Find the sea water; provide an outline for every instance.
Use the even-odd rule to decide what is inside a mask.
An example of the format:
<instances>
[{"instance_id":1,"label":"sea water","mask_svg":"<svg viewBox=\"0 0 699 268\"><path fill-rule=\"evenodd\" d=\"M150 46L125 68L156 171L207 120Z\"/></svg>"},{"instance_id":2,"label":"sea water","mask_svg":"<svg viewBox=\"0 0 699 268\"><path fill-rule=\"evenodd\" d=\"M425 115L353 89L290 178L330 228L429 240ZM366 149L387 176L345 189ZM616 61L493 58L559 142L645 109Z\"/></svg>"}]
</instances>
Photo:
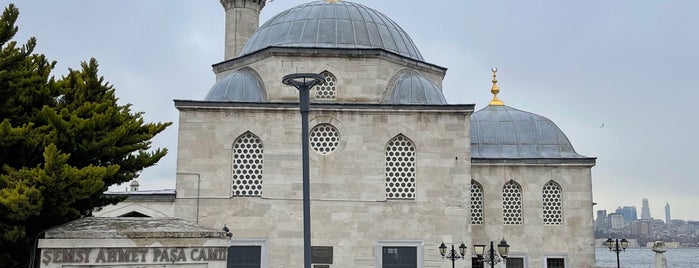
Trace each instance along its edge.
<instances>
[{"instance_id":1,"label":"sea water","mask_svg":"<svg viewBox=\"0 0 699 268\"><path fill-rule=\"evenodd\" d=\"M625 268L651 268L655 267L655 257L656 253L649 248L631 248L619 253L620 265ZM667 260L667 268L699 268L699 248L682 248L680 249L667 249L664 255ZM596 265L599 267L616 267L616 253L610 251L606 248L596 248Z\"/></svg>"}]
</instances>

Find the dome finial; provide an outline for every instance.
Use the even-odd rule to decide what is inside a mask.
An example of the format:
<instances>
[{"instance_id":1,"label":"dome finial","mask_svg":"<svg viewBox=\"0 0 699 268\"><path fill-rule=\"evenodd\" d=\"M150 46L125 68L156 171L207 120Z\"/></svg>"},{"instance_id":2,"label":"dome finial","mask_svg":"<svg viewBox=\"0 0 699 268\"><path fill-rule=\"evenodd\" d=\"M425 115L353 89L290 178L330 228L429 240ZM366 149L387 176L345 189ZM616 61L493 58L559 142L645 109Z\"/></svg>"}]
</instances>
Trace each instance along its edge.
<instances>
[{"instance_id":1,"label":"dome finial","mask_svg":"<svg viewBox=\"0 0 699 268\"><path fill-rule=\"evenodd\" d=\"M342 0L325 0L325 2L330 3L336 3Z\"/></svg>"},{"instance_id":2,"label":"dome finial","mask_svg":"<svg viewBox=\"0 0 699 268\"><path fill-rule=\"evenodd\" d=\"M502 106L505 104L502 101L497 98L497 94L499 93L499 89L497 85L497 79L496 77L497 67L492 67L491 70L493 74L492 84L493 82L493 84L491 88L491 93L493 94L493 98L490 103L489 105Z\"/></svg>"}]
</instances>

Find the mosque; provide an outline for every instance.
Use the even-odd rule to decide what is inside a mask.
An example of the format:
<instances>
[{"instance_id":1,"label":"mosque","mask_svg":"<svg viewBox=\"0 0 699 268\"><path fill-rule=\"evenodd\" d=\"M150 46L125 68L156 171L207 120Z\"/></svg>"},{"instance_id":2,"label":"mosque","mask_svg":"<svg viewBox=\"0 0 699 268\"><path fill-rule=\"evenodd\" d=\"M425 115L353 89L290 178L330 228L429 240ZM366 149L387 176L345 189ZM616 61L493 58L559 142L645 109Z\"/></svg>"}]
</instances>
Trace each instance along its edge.
<instances>
[{"instance_id":1,"label":"mosque","mask_svg":"<svg viewBox=\"0 0 699 268\"><path fill-rule=\"evenodd\" d=\"M452 261L440 255L440 245L456 246L456 267L484 267L501 258L478 258L475 245L486 245L486 250L505 241L510 248L502 267L595 267L591 173L597 158L578 155L566 136L549 118L510 107L498 99L497 70L492 70L492 100L489 105L476 111L473 104L450 104L443 94L442 82L447 69L427 61L409 36L397 23L375 9L348 1L314 1L285 10L259 26L259 14L266 4L266 0L221 0L226 15L225 58L212 66L217 80L202 100L174 100L179 117L175 198L167 199L169 215L208 230L219 230L225 226L230 238L213 243L227 248L227 267L301 267L304 261L302 205L301 126L297 89L282 84L282 77L292 73L319 73L325 80L312 89L309 139L312 260L314 267L451 267ZM132 211L122 208L119 213L149 216L149 211ZM467 247L461 256L459 245Z\"/></svg>"}]
</instances>

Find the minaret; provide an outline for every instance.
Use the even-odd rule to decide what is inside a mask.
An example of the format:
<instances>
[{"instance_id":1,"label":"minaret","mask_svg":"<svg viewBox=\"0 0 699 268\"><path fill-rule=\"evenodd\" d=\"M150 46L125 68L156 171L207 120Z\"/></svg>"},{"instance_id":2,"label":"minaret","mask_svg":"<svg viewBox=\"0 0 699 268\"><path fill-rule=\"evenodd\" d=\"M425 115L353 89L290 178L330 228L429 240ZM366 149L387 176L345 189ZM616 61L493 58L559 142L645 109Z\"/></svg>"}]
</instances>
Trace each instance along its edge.
<instances>
[{"instance_id":1,"label":"minaret","mask_svg":"<svg viewBox=\"0 0 699 268\"><path fill-rule=\"evenodd\" d=\"M259 14L261 10L266 4L266 0L220 0L226 12L225 43L225 56L224 60L228 60L238 56L243 47L251 36L259 26Z\"/></svg>"}]
</instances>

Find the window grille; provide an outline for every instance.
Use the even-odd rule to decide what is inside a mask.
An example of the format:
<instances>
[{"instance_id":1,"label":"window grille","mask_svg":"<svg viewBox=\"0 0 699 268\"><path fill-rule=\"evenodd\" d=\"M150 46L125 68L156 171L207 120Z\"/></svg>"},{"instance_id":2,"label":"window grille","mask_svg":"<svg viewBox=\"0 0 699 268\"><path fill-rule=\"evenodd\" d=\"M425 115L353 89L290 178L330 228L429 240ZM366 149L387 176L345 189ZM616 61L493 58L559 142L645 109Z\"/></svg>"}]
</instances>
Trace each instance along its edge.
<instances>
[{"instance_id":1,"label":"window grille","mask_svg":"<svg viewBox=\"0 0 699 268\"><path fill-rule=\"evenodd\" d=\"M517 183L513 181L509 181L503 188L503 223L512 225L517 224L522 224L522 191L521 186Z\"/></svg>"},{"instance_id":2,"label":"window grille","mask_svg":"<svg viewBox=\"0 0 699 268\"><path fill-rule=\"evenodd\" d=\"M472 179L471 184L471 224L483 224L483 187L479 183Z\"/></svg>"},{"instance_id":3,"label":"window grille","mask_svg":"<svg viewBox=\"0 0 699 268\"><path fill-rule=\"evenodd\" d=\"M543 208L543 218L544 224L553 225L558 225L562 224L562 208L561 187L556 182L550 181L544 185L542 192Z\"/></svg>"},{"instance_id":4,"label":"window grille","mask_svg":"<svg viewBox=\"0 0 699 268\"><path fill-rule=\"evenodd\" d=\"M262 191L263 148L262 142L260 138L250 132L246 132L236 139L233 146L233 168L232 191L232 196L260 196Z\"/></svg>"},{"instance_id":5,"label":"window grille","mask_svg":"<svg viewBox=\"0 0 699 268\"><path fill-rule=\"evenodd\" d=\"M336 97L336 90L337 80L335 76L331 73L327 71L324 71L319 74L325 78L324 82L315 86L315 99L320 100L334 100Z\"/></svg>"},{"instance_id":6,"label":"window grille","mask_svg":"<svg viewBox=\"0 0 699 268\"><path fill-rule=\"evenodd\" d=\"M316 152L320 154L325 155L329 154L335 151L339 144L339 131L331 124L324 123L315 126L311 129L310 134L310 147Z\"/></svg>"},{"instance_id":7,"label":"window grille","mask_svg":"<svg viewBox=\"0 0 699 268\"><path fill-rule=\"evenodd\" d=\"M416 152L415 147L409 139L402 135L398 135L389 141L385 149L386 171L386 197L389 199L415 199L416 179Z\"/></svg>"},{"instance_id":8,"label":"window grille","mask_svg":"<svg viewBox=\"0 0 699 268\"><path fill-rule=\"evenodd\" d=\"M565 260L562 258L547 258L546 261L546 267L549 268L565 268Z\"/></svg>"}]
</instances>

